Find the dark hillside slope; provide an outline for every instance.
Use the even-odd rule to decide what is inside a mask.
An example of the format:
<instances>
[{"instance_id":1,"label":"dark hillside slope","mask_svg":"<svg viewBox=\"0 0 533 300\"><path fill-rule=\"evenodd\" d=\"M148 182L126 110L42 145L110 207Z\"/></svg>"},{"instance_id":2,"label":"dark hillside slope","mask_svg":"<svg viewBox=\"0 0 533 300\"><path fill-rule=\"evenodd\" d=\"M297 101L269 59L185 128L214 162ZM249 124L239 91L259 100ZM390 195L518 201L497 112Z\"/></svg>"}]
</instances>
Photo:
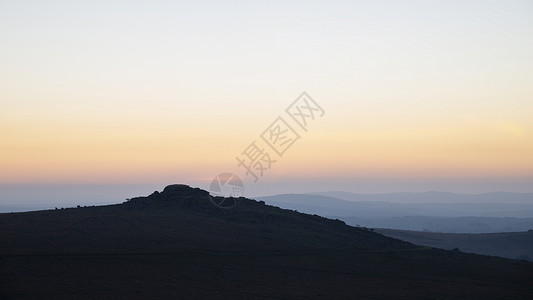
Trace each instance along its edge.
<instances>
[{"instance_id":1,"label":"dark hillside slope","mask_svg":"<svg viewBox=\"0 0 533 300\"><path fill-rule=\"evenodd\" d=\"M483 234L467 234L447 233L427 232L387 229L376 229L376 231L388 236L420 245L425 245L449 250L457 248L464 252L497 256L515 259L533 261L533 229L526 232L493 233Z\"/></svg>"},{"instance_id":2,"label":"dark hillside slope","mask_svg":"<svg viewBox=\"0 0 533 300\"><path fill-rule=\"evenodd\" d=\"M284 298L288 299L321 298L457 298L526 299L533 295L530 285L533 274L533 264L523 262L416 246L363 229L347 226L342 222L282 209L244 198L233 209L219 209L211 203L207 192L182 185L172 185L147 197L139 197L118 205L20 213L0 214L0 298L27 299L39 298L70 299L111 297L125 299L168 298Z\"/></svg>"}]
</instances>

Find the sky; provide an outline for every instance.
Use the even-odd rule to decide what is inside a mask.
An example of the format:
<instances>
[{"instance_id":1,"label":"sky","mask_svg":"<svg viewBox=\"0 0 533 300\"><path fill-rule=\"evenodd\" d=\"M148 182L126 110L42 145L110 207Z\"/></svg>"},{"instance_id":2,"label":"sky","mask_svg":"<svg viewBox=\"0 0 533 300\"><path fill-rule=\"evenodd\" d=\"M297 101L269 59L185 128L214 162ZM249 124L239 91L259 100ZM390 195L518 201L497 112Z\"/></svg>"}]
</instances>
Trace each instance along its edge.
<instances>
[{"instance_id":1,"label":"sky","mask_svg":"<svg viewBox=\"0 0 533 300\"><path fill-rule=\"evenodd\" d=\"M125 192L132 185L161 189L168 183L184 183L206 189L217 174L229 172L240 176L249 195L337 190L367 193L434 190L472 193L496 191L533 192L533 2L527 1L89 1L0 1L0 189L0 203L12 203L12 191L18 191L20 201L45 197L36 186L121 186ZM282 117L300 137L280 158L260 136L278 117ZM236 160L254 141L275 160L257 181ZM305 91L325 112L314 117L305 131L284 111Z\"/></svg>"}]
</instances>

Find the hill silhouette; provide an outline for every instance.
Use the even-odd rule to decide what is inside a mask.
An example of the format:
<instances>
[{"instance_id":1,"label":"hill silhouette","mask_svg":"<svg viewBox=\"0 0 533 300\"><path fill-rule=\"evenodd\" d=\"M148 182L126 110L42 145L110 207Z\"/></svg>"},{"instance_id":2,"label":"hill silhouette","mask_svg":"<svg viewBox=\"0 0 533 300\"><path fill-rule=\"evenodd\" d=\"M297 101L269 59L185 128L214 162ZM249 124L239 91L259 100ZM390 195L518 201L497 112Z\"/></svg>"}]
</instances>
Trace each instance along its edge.
<instances>
[{"instance_id":1,"label":"hill silhouette","mask_svg":"<svg viewBox=\"0 0 533 300\"><path fill-rule=\"evenodd\" d=\"M132 299L161 298L284 299L325 298L331 299L378 298L441 298L510 299L530 298L533 293L530 281L533 276L533 264L525 262L418 246L381 235L365 228L351 227L340 221L278 208L251 199L239 198L237 206L231 209L221 209L212 204L208 191L183 185L171 185L146 197L136 197L122 204L19 213L0 214L0 298L19 299L42 298L67 299L115 298Z\"/></svg>"}]
</instances>

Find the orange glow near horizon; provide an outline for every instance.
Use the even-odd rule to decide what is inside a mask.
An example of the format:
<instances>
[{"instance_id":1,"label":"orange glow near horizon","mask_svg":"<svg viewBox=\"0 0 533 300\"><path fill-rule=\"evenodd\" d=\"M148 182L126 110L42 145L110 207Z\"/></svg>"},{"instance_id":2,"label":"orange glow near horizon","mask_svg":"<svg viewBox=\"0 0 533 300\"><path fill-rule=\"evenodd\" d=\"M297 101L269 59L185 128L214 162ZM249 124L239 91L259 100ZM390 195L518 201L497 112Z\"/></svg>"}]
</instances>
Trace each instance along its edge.
<instances>
[{"instance_id":1,"label":"orange glow near horizon","mask_svg":"<svg viewBox=\"0 0 533 300\"><path fill-rule=\"evenodd\" d=\"M301 138L265 173L264 180L274 181L278 178L441 178L487 177L508 178L533 177L533 42L530 5L525 3L472 3L468 5L407 2L397 7L398 13L390 14L377 4L350 2L329 6L307 3L302 17L300 4L281 9L275 4L234 8L213 1L213 10L206 11L204 5L168 3L159 6L137 3L130 6L126 15L118 5L102 10L98 3L85 3L83 9L63 9L60 5L33 3L30 7L13 2L0 8L2 46L0 52L0 183L74 183L171 182L193 178L209 178L221 172L234 172L249 180L235 159L278 116L286 116L285 109L302 91L306 91L325 109L325 116L314 121L307 132L300 130ZM54 19L41 11L54 10Z\"/></svg>"},{"instance_id":2,"label":"orange glow near horizon","mask_svg":"<svg viewBox=\"0 0 533 300\"><path fill-rule=\"evenodd\" d=\"M385 128L336 132L322 129L307 133L281 158L273 166L269 176L300 177L342 176L399 177L516 177L533 175L533 142L531 127L505 124L496 124L478 128L470 127L433 128L429 127L394 129ZM136 135L129 130L100 132L88 134L67 130L55 136L42 136L48 130L43 126L39 128L19 128L19 135L6 136L3 142L0 182L102 182L154 181L175 176L197 177L208 176L227 169L236 173L244 171L237 168L235 158L252 140L259 140L259 134L249 131L233 136L229 134L225 136L217 128L185 133L168 129L154 132L140 132ZM29 135L21 135L24 130Z\"/></svg>"}]
</instances>

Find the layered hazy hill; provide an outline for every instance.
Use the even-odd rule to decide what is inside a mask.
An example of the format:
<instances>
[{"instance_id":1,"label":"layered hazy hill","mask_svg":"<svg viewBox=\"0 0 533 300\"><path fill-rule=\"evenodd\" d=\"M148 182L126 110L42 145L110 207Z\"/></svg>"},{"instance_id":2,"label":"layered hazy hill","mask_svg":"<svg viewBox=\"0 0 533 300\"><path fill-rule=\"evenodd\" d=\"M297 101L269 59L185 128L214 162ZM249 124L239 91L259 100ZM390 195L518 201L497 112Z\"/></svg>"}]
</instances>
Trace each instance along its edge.
<instances>
[{"instance_id":1,"label":"layered hazy hill","mask_svg":"<svg viewBox=\"0 0 533 300\"><path fill-rule=\"evenodd\" d=\"M341 192L332 192L327 195L309 194L284 194L255 198L271 203L294 207L307 212L319 213L323 215L353 216L373 218L384 217L419 216L454 217L476 216L481 217L518 217L522 218L533 217L533 194L496 193L469 195L446 193L406 193L384 194L356 194ZM337 197L331 195L338 195Z\"/></svg>"},{"instance_id":2,"label":"layered hazy hill","mask_svg":"<svg viewBox=\"0 0 533 300\"><path fill-rule=\"evenodd\" d=\"M533 194L501 193L494 193L467 195L461 194L435 192L421 193L357 194L345 192L327 192L318 194L283 194L257 198L269 204L304 212L344 220L348 225L358 226L455 233L480 233L525 231L533 229Z\"/></svg>"},{"instance_id":3,"label":"layered hazy hill","mask_svg":"<svg viewBox=\"0 0 533 300\"><path fill-rule=\"evenodd\" d=\"M533 264L524 262L422 247L384 236L366 229L348 226L343 222L266 205L262 202L243 198L235 208L221 209L213 205L207 192L184 185L173 185L145 197L138 197L117 205L75 208L32 212L0 214L0 298L21 299L48 298L62 299L107 297L128 299L165 298L208 298L239 299L276 298L297 299L320 298L336 299L371 298L444 298L513 299L527 298L533 294L529 279L533 277Z\"/></svg>"},{"instance_id":4,"label":"layered hazy hill","mask_svg":"<svg viewBox=\"0 0 533 300\"><path fill-rule=\"evenodd\" d=\"M343 191L331 191L327 192L319 192L314 194L332 197L343 200L354 201L377 201L399 203L512 203L533 204L533 193L492 192L488 193L470 194L462 194L447 192L441 192L435 191L416 193L409 192L395 193L361 194Z\"/></svg>"}]
</instances>

